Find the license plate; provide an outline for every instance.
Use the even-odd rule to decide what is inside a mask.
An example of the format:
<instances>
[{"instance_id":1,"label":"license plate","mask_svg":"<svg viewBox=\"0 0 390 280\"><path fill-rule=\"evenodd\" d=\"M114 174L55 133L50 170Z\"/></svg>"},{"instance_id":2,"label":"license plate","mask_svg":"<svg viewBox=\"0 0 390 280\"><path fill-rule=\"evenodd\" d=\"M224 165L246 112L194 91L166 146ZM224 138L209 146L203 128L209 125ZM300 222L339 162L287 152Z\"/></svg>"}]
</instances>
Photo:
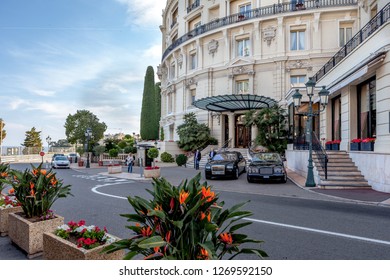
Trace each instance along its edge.
<instances>
[{"instance_id":1,"label":"license plate","mask_svg":"<svg viewBox=\"0 0 390 280\"><path fill-rule=\"evenodd\" d=\"M215 175L223 175L224 173L224 171L212 171L212 174Z\"/></svg>"},{"instance_id":2,"label":"license plate","mask_svg":"<svg viewBox=\"0 0 390 280\"><path fill-rule=\"evenodd\" d=\"M269 179L271 177L269 176L263 176L264 179Z\"/></svg>"}]
</instances>

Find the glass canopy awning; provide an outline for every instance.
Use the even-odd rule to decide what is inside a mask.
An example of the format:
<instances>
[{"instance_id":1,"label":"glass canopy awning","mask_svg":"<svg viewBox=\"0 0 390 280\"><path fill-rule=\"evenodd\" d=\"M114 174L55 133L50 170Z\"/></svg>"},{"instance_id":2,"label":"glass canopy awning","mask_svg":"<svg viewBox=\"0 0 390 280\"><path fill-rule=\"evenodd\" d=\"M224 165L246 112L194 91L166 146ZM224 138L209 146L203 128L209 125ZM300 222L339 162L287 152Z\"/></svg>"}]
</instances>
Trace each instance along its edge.
<instances>
[{"instance_id":1,"label":"glass canopy awning","mask_svg":"<svg viewBox=\"0 0 390 280\"><path fill-rule=\"evenodd\" d=\"M267 108L272 107L279 103L275 100L268 97L255 95L245 94L236 94L234 95L223 95L208 97L197 100L192 103L192 105L198 108L205 110L217 112L225 112L229 111L232 112L240 110L247 110Z\"/></svg>"}]
</instances>

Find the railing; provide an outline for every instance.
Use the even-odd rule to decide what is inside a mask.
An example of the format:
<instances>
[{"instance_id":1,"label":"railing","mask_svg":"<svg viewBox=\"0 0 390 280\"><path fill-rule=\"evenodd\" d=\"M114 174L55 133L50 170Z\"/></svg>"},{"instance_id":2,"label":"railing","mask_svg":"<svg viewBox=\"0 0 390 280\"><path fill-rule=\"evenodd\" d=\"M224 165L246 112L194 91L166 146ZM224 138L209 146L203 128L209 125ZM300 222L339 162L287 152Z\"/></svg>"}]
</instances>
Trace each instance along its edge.
<instances>
[{"instance_id":1,"label":"railing","mask_svg":"<svg viewBox=\"0 0 390 280\"><path fill-rule=\"evenodd\" d=\"M325 176L325 180L327 180L327 169L328 157L326 151L323 147L316 134L317 133L312 132L312 149L316 154L320 164L321 164L322 169L324 170Z\"/></svg>"},{"instance_id":2,"label":"railing","mask_svg":"<svg viewBox=\"0 0 390 280\"><path fill-rule=\"evenodd\" d=\"M200 3L200 0L196 0L196 1L187 7L187 13L191 13L190 12L198 7L199 7Z\"/></svg>"},{"instance_id":3,"label":"railing","mask_svg":"<svg viewBox=\"0 0 390 280\"><path fill-rule=\"evenodd\" d=\"M388 21L390 20L390 3L388 3L382 10L377 13L375 17L370 20L362 29L341 48L321 69L313 76L313 80L317 81L321 78L332 69L343 59L353 51L357 47L361 44L373 33L377 30Z\"/></svg>"},{"instance_id":4,"label":"railing","mask_svg":"<svg viewBox=\"0 0 390 280\"><path fill-rule=\"evenodd\" d=\"M178 46L194 37L216 29L221 27L256 18L260 18L279 14L304 10L310 10L328 7L349 6L357 5L357 0L310 0L304 1L303 6L290 3L276 4L254 9L244 12L235 14L214 20L198 27L185 34L173 42L163 53L162 62L170 52Z\"/></svg>"},{"instance_id":5,"label":"railing","mask_svg":"<svg viewBox=\"0 0 390 280\"><path fill-rule=\"evenodd\" d=\"M226 150L229 146L229 142L230 144L232 142L232 138L231 138L227 140L222 144L221 149L222 149Z\"/></svg>"}]
</instances>

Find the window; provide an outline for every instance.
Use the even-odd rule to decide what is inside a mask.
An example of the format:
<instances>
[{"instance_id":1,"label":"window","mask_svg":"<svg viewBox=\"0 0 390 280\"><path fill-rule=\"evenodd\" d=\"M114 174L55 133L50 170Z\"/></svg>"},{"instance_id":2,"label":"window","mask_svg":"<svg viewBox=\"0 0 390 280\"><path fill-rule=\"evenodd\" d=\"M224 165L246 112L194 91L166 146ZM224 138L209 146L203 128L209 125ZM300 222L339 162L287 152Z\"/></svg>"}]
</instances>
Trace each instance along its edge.
<instances>
[{"instance_id":1,"label":"window","mask_svg":"<svg viewBox=\"0 0 390 280\"><path fill-rule=\"evenodd\" d=\"M358 137L361 138L376 137L376 81L374 76L374 78L358 86Z\"/></svg>"},{"instance_id":2,"label":"window","mask_svg":"<svg viewBox=\"0 0 390 280\"><path fill-rule=\"evenodd\" d=\"M239 40L237 42L237 56L249 56L250 54L250 41L247 37L247 39Z\"/></svg>"},{"instance_id":3,"label":"window","mask_svg":"<svg viewBox=\"0 0 390 280\"><path fill-rule=\"evenodd\" d=\"M352 37L352 27L342 27L340 28L339 29L339 46L341 47L345 45Z\"/></svg>"},{"instance_id":4,"label":"window","mask_svg":"<svg viewBox=\"0 0 390 280\"><path fill-rule=\"evenodd\" d=\"M290 50L304 50L305 48L305 31L303 30L299 30L301 31L291 31L290 36Z\"/></svg>"},{"instance_id":5,"label":"window","mask_svg":"<svg viewBox=\"0 0 390 280\"><path fill-rule=\"evenodd\" d=\"M242 14L246 14L247 11L248 13L251 9L251 4L249 3L250 4L246 4L239 6L239 12Z\"/></svg>"},{"instance_id":6,"label":"window","mask_svg":"<svg viewBox=\"0 0 390 280\"><path fill-rule=\"evenodd\" d=\"M236 94L248 94L249 92L249 80L244 80L242 81L237 81L236 84Z\"/></svg>"},{"instance_id":7,"label":"window","mask_svg":"<svg viewBox=\"0 0 390 280\"><path fill-rule=\"evenodd\" d=\"M197 59L196 53L192 53L191 55L190 53L190 65L189 69L192 70L196 69L196 65Z\"/></svg>"},{"instance_id":8,"label":"window","mask_svg":"<svg viewBox=\"0 0 390 280\"><path fill-rule=\"evenodd\" d=\"M304 75L296 75L294 76L290 76L290 81L291 87L305 86L304 85L306 80L306 76Z\"/></svg>"},{"instance_id":9,"label":"window","mask_svg":"<svg viewBox=\"0 0 390 280\"><path fill-rule=\"evenodd\" d=\"M168 114L171 114L172 113L173 105L173 94L171 93L170 92L167 96L167 108Z\"/></svg>"},{"instance_id":10,"label":"window","mask_svg":"<svg viewBox=\"0 0 390 280\"><path fill-rule=\"evenodd\" d=\"M169 75L170 79L174 79L175 77L175 64L171 64L170 69Z\"/></svg>"},{"instance_id":11,"label":"window","mask_svg":"<svg viewBox=\"0 0 390 280\"><path fill-rule=\"evenodd\" d=\"M196 97L196 89L191 89L190 92L190 98L191 96L190 103L190 107L193 103L194 101L195 103Z\"/></svg>"}]
</instances>

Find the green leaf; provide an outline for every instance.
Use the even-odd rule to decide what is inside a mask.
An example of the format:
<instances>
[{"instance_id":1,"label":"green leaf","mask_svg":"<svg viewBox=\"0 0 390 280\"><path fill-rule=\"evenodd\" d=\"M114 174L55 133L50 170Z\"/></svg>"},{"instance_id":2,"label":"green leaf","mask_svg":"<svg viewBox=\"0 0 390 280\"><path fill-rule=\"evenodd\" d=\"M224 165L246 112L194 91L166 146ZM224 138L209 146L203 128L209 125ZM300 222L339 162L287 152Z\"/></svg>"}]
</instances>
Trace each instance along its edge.
<instances>
[{"instance_id":1,"label":"green leaf","mask_svg":"<svg viewBox=\"0 0 390 280\"><path fill-rule=\"evenodd\" d=\"M238 224L237 224L231 227L229 231L232 232L233 232L241 228L249 225L253 223L251 222L246 222Z\"/></svg>"},{"instance_id":2,"label":"green leaf","mask_svg":"<svg viewBox=\"0 0 390 280\"><path fill-rule=\"evenodd\" d=\"M151 216L156 216L160 218L160 219L164 221L165 220L165 216L164 212L155 210L150 211L147 215L147 216L153 217Z\"/></svg>"},{"instance_id":3,"label":"green leaf","mask_svg":"<svg viewBox=\"0 0 390 280\"><path fill-rule=\"evenodd\" d=\"M167 244L166 243L161 237L162 236L154 236L149 238L148 238L140 242L138 245L141 248L146 249L158 247L161 247Z\"/></svg>"}]
</instances>

